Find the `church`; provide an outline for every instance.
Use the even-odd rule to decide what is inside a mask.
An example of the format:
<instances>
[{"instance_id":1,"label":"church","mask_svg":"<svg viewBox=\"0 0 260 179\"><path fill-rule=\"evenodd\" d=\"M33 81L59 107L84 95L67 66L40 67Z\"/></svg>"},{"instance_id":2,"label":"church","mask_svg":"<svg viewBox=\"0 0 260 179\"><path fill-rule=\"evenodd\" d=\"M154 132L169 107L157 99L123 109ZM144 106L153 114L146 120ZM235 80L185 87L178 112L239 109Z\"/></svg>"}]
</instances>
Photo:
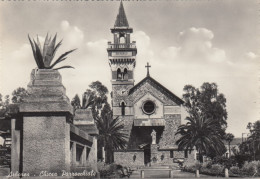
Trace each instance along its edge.
<instances>
[{"instance_id":1,"label":"church","mask_svg":"<svg viewBox=\"0 0 260 179\"><path fill-rule=\"evenodd\" d=\"M122 1L121 1L118 14L113 28L111 28L111 32L113 35L113 43L108 41L108 49L107 47L109 65L111 69L112 77L112 100L113 116L114 118L119 117L124 126L124 131L127 135L127 146L125 150L118 150L114 152L114 162L126 166L139 166L166 165L177 166L179 162L194 158L190 153L177 150L176 140L180 137L175 135L180 124L181 126L181 106L184 101L154 79L149 72L150 65L147 62L147 74L145 78L135 85L134 73L137 61L136 59L137 51L136 42L131 40L131 33L133 33L133 28L130 27L125 13Z\"/></svg>"}]
</instances>

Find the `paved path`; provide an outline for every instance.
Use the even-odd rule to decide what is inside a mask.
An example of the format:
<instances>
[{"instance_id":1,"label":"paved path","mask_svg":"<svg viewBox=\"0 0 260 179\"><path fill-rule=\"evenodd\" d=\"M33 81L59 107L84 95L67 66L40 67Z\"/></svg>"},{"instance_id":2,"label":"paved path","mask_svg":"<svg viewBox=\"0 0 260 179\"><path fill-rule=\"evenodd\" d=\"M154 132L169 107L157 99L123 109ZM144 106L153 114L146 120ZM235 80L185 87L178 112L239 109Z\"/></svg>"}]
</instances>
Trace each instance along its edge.
<instances>
[{"instance_id":1,"label":"paved path","mask_svg":"<svg viewBox=\"0 0 260 179\"><path fill-rule=\"evenodd\" d=\"M160 178L169 178L169 171L162 171L156 170L158 171L145 171L144 174L145 178L155 178L159 179ZM193 175L193 173L178 171L174 171L172 179L173 178L195 178L195 172ZM141 170L136 170L138 171L134 171L130 177L131 178L141 178L140 171ZM200 178L216 178L211 176L200 174Z\"/></svg>"}]
</instances>

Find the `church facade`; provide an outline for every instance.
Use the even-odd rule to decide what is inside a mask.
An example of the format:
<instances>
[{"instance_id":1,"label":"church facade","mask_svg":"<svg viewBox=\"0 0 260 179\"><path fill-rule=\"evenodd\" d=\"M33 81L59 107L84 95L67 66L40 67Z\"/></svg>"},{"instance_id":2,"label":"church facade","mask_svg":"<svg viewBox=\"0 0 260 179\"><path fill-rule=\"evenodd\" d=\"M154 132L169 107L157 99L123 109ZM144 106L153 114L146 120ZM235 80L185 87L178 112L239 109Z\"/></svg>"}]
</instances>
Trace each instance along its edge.
<instances>
[{"instance_id":1,"label":"church facade","mask_svg":"<svg viewBox=\"0 0 260 179\"><path fill-rule=\"evenodd\" d=\"M131 41L131 34L133 30L128 23L122 2L120 2L119 12L116 18L115 24L111 31L113 35L113 43L108 41L108 48L107 48L109 64L111 69L112 77L111 81L112 85L112 105L114 118L119 117L124 125L124 131L128 136L127 140L128 142L125 150L119 150L114 152L114 159L115 163L129 166L174 165L178 166L178 162L195 158L186 152L177 150L176 140L180 137L175 134L180 124L181 126L181 106L184 101L167 89L153 78L151 76L149 72L149 64L147 64L147 75L145 78L135 85L134 75L134 71L136 64L137 47L135 41Z\"/></svg>"}]
</instances>

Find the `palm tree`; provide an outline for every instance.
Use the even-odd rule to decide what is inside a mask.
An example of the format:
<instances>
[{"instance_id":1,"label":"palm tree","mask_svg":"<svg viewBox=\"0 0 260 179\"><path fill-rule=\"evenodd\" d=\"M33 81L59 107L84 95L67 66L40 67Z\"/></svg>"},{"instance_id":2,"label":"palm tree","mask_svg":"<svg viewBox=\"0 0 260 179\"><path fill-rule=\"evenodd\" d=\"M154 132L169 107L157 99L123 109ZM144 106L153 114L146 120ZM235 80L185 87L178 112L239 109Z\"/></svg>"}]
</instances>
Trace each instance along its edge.
<instances>
[{"instance_id":1,"label":"palm tree","mask_svg":"<svg viewBox=\"0 0 260 179\"><path fill-rule=\"evenodd\" d=\"M214 152L219 155L221 155L224 153L225 149L224 143L222 142L223 130L222 130L218 120L214 120L211 118L207 118L203 115L199 113L197 113L190 117L187 117L188 122L184 125L179 126L176 135L180 134L182 136L175 142L178 146L178 150L186 150L191 151L195 147L199 154L199 158L202 163L202 155L208 155L212 152Z\"/></svg>"},{"instance_id":2,"label":"palm tree","mask_svg":"<svg viewBox=\"0 0 260 179\"><path fill-rule=\"evenodd\" d=\"M113 161L113 151L116 150L120 149L124 149L127 143L127 135L122 131L124 127L124 125L120 122L118 117L114 119L112 113L112 111L108 112L107 111L104 115L100 115L103 117L97 117L96 120L97 128L99 129L99 133L98 140L100 140L102 142L105 149L105 157L106 155L105 162L108 163L112 163Z\"/></svg>"},{"instance_id":3,"label":"palm tree","mask_svg":"<svg viewBox=\"0 0 260 179\"><path fill-rule=\"evenodd\" d=\"M66 56L76 50L76 49L71 50L66 52L59 57L55 62L51 64L51 63L53 60L56 52L61 45L62 43L62 41L60 41L56 46L56 40L57 34L55 35L53 39L50 37L49 38L47 33L43 47L44 48L41 48L41 44L37 35L37 42L35 42L34 38L32 41L29 35L28 36L29 40L31 45L34 57L36 63L38 68L41 69L51 69L59 63L63 61L67 58ZM71 66L63 66L61 67L53 69L56 70L66 68L74 68Z\"/></svg>"},{"instance_id":4,"label":"palm tree","mask_svg":"<svg viewBox=\"0 0 260 179\"><path fill-rule=\"evenodd\" d=\"M231 154L230 144L233 140L234 139L234 135L231 133L227 133L224 138L226 138L224 139L228 142L229 150L229 158Z\"/></svg>"}]
</instances>

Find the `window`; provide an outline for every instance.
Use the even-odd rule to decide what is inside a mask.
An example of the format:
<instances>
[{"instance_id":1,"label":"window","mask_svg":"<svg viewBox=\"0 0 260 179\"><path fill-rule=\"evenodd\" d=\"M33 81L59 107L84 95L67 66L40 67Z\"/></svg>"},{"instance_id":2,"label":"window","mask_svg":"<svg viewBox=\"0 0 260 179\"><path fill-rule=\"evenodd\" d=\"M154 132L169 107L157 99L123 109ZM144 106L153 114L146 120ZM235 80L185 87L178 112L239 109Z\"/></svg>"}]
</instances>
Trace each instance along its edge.
<instances>
[{"instance_id":1,"label":"window","mask_svg":"<svg viewBox=\"0 0 260 179\"><path fill-rule=\"evenodd\" d=\"M121 36L119 40L120 42L120 44L125 44L126 42L126 40L124 36Z\"/></svg>"},{"instance_id":2,"label":"window","mask_svg":"<svg viewBox=\"0 0 260 179\"><path fill-rule=\"evenodd\" d=\"M123 101L121 104L121 115L124 116L125 116L125 103Z\"/></svg>"},{"instance_id":3,"label":"window","mask_svg":"<svg viewBox=\"0 0 260 179\"><path fill-rule=\"evenodd\" d=\"M184 157L187 158L188 158L188 151L186 149L184 152Z\"/></svg>"},{"instance_id":4,"label":"window","mask_svg":"<svg viewBox=\"0 0 260 179\"><path fill-rule=\"evenodd\" d=\"M171 150L170 153L170 158L173 158L174 156L173 150Z\"/></svg>"},{"instance_id":5,"label":"window","mask_svg":"<svg viewBox=\"0 0 260 179\"><path fill-rule=\"evenodd\" d=\"M122 76L121 71L118 67L117 74L117 79L122 79Z\"/></svg>"},{"instance_id":6,"label":"window","mask_svg":"<svg viewBox=\"0 0 260 179\"><path fill-rule=\"evenodd\" d=\"M83 151L83 146L77 145L76 146L76 161L79 162L81 161L81 159Z\"/></svg>"},{"instance_id":7,"label":"window","mask_svg":"<svg viewBox=\"0 0 260 179\"><path fill-rule=\"evenodd\" d=\"M128 75L126 67L124 70L123 77L124 80L128 80Z\"/></svg>"},{"instance_id":8,"label":"window","mask_svg":"<svg viewBox=\"0 0 260 179\"><path fill-rule=\"evenodd\" d=\"M155 105L154 102L153 102L149 100L147 101L143 104L143 112L149 115L154 113L155 109Z\"/></svg>"}]
</instances>

